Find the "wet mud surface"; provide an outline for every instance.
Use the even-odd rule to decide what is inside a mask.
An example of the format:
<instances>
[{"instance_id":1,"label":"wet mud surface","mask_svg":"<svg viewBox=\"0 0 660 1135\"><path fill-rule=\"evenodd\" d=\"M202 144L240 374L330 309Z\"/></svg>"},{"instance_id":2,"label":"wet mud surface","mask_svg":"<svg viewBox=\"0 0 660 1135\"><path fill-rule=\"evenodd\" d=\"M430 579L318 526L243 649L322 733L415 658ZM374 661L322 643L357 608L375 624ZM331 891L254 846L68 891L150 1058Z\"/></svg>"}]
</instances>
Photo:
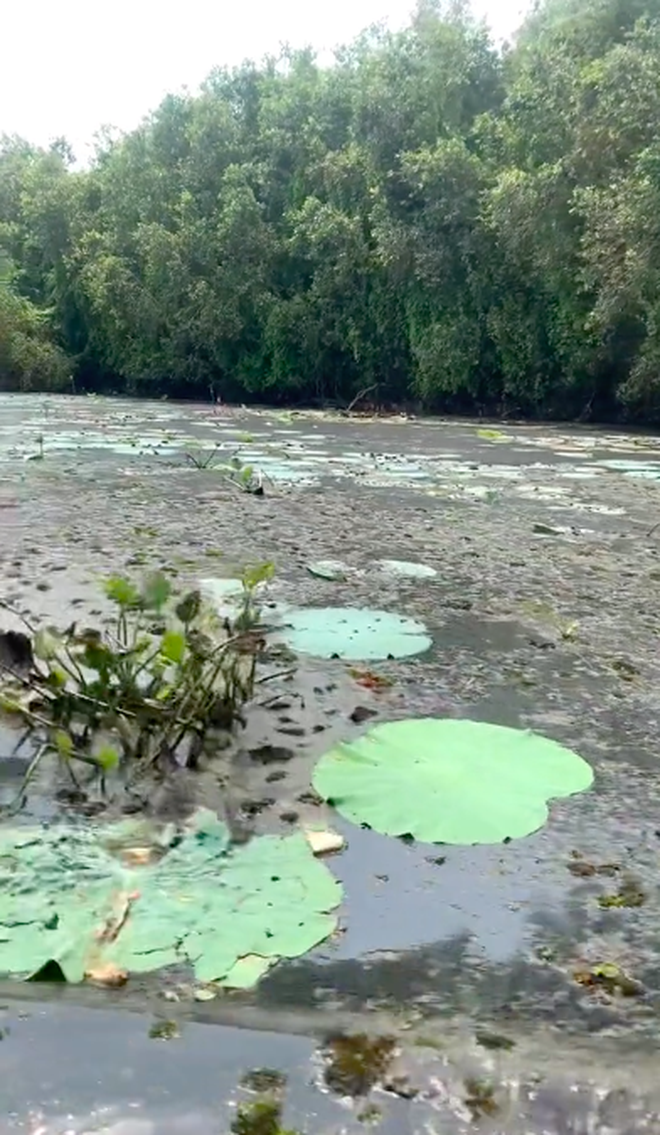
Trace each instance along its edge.
<instances>
[{"instance_id":1,"label":"wet mud surface","mask_svg":"<svg viewBox=\"0 0 660 1135\"><path fill-rule=\"evenodd\" d=\"M152 1016L49 1005L36 1008L28 1002L3 1009L1 1016L3 1036L0 1048L0 1132L41 1135L207 1135L211 1132L274 1129L241 1126L241 1121L259 1116L255 1109L275 1102L285 1130L312 1133L354 1133L375 1128L386 1135L413 1135L430 1131L460 1133L475 1130L577 1135L656 1132L660 1123L660 1098L653 1059L638 1053L633 1087L613 1044L603 1046L602 1057L611 1064L606 1086L588 1048L575 1043L571 1062L554 1050L553 1036L540 1036L541 1044L518 1053L507 1036L481 1030L474 1039L459 1035L400 1037L352 1033L349 1043L335 1036L308 1036L295 1031L295 1020L287 1033L178 1020L157 1011ZM354 1054L356 1042L370 1059L359 1064L345 1058ZM575 1061L581 1069L581 1083L576 1084Z\"/></svg>"},{"instance_id":2,"label":"wet mud surface","mask_svg":"<svg viewBox=\"0 0 660 1135\"><path fill-rule=\"evenodd\" d=\"M546 1062L570 1078L570 1052L579 1050L603 1090L612 1085L612 1061L634 1089L643 1060L657 1045L660 978L660 784L657 743L660 708L657 639L660 616L660 439L565 428L449 422L367 421L116 401L0 396L0 596L28 614L62 623L104 616L97 581L111 572L171 567L183 584L233 574L245 564L272 559L277 569L269 600L301 606L367 606L418 619L432 638L431 650L405 659L367 664L394 683L378 694L358 685L347 662L301 656L294 674L264 682L244 730L193 786L193 795L223 810L230 782L233 804L256 831L286 831L301 822L329 823L346 837L346 850L326 861L346 889L340 934L295 964L280 964L248 998L230 996L203 1007L210 1021L231 1013L259 1013L259 1031L299 1013L302 1034L321 1033L344 1013L354 1020L380 1014L400 1031L425 1029L449 1039L448 1059L465 1068L465 1049L451 1040L458 1025L473 1040L478 1026L513 1038L516 1083L530 1073L526 1053L535 1045L534 1070L547 1075L535 1037L548 1034ZM424 715L462 717L536 730L575 749L593 765L597 777L591 791L552 804L548 825L528 838L490 847L444 847L410 844L350 826L314 800L309 781L314 762L335 740L352 738L377 721ZM242 493L215 468L197 469L185 455L212 452L215 446L262 471L264 497ZM66 1005L33 1010L34 1045L51 1028L82 1036L85 990L67 991ZM557 1121L529 1119L529 1130L637 1130L630 1101L628 1124L604 1122L588 1088L590 1125L577 1123L581 1105L574 1092ZM5 799L19 775L11 734L0 726L0 798ZM634 993L584 978L601 965L615 966L633 980ZM337 1120L325 1112L313 1119L306 1097L292 1122L309 1131L333 1130ZM436 570L431 579L400 576L378 567L383 559L410 561ZM329 581L310 574L310 564L342 560L344 578ZM0 1045L0 1062L24 1050L17 1028ZM408 1103L395 1130L422 1130L423 1121ZM187 1032L174 1048L191 1068L199 1058ZM116 1026L145 1036L144 1021L119 1015ZM132 1009L160 994L147 987L130 993ZM215 1130L187 1125L183 1101L181 1125L143 1130ZM46 797L30 802L37 815L50 814ZM454 1107L451 1131L466 1122Z\"/></svg>"}]
</instances>

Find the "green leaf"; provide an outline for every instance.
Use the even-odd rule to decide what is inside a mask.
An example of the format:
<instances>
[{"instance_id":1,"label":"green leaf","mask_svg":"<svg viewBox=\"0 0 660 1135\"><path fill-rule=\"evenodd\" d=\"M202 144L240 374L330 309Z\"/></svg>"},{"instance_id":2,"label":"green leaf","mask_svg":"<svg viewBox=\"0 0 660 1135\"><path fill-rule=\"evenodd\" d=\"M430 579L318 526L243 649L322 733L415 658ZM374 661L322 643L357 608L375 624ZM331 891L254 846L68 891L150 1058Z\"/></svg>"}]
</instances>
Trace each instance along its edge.
<instances>
[{"instance_id":1,"label":"green leaf","mask_svg":"<svg viewBox=\"0 0 660 1135\"><path fill-rule=\"evenodd\" d=\"M56 689L62 689L66 686L67 680L67 674L62 668L56 665L50 665L47 681L49 686Z\"/></svg>"},{"instance_id":2,"label":"green leaf","mask_svg":"<svg viewBox=\"0 0 660 1135\"><path fill-rule=\"evenodd\" d=\"M620 967L612 963L601 963L593 966L591 970L592 974L597 977L603 978L607 980L617 980L621 973Z\"/></svg>"},{"instance_id":3,"label":"green leaf","mask_svg":"<svg viewBox=\"0 0 660 1135\"><path fill-rule=\"evenodd\" d=\"M199 612L201 603L201 596L199 591L191 591L184 596L179 602L175 608L175 613L177 617L182 623L187 624L193 621Z\"/></svg>"},{"instance_id":4,"label":"green leaf","mask_svg":"<svg viewBox=\"0 0 660 1135\"><path fill-rule=\"evenodd\" d=\"M432 643L423 624L413 619L378 610L355 608L328 607L322 608L294 609L286 613L286 625L277 637L292 650L326 658L337 657L352 660L372 660L404 657L428 650Z\"/></svg>"},{"instance_id":5,"label":"green leaf","mask_svg":"<svg viewBox=\"0 0 660 1135\"><path fill-rule=\"evenodd\" d=\"M58 649L62 646L61 639L57 635L50 630L45 628L41 628L36 632L33 642L33 650L35 657L42 661L49 661L56 657Z\"/></svg>"},{"instance_id":6,"label":"green leaf","mask_svg":"<svg viewBox=\"0 0 660 1135\"><path fill-rule=\"evenodd\" d=\"M54 735L53 742L59 756L65 760L69 760L73 756L74 750L74 745L73 740L69 734L63 730L57 730Z\"/></svg>"},{"instance_id":7,"label":"green leaf","mask_svg":"<svg viewBox=\"0 0 660 1135\"><path fill-rule=\"evenodd\" d=\"M5 713L14 715L24 713L28 707L18 690L12 693L3 689L0 693L0 707Z\"/></svg>"},{"instance_id":8,"label":"green leaf","mask_svg":"<svg viewBox=\"0 0 660 1135\"><path fill-rule=\"evenodd\" d=\"M0 830L0 973L24 976L40 973L49 963L56 963L68 981L81 981L87 968L108 964L133 973L153 971L167 965L192 963L197 980L237 988L250 987L280 958L301 956L334 931L342 890L325 865L315 859L303 835L254 837L247 845L230 849L229 830L209 811L199 810L183 830L170 830L166 839L142 820L92 828L76 824ZM121 850L152 845L158 854L149 866L124 866ZM122 923L113 938L98 933L106 926L118 922ZM129 901L130 917L122 916Z\"/></svg>"},{"instance_id":9,"label":"green leaf","mask_svg":"<svg viewBox=\"0 0 660 1135\"><path fill-rule=\"evenodd\" d=\"M170 597L172 589L171 583L163 573L158 572L149 577L142 589L141 598L142 603L147 610L159 610L163 607Z\"/></svg>"},{"instance_id":10,"label":"green leaf","mask_svg":"<svg viewBox=\"0 0 660 1135\"><path fill-rule=\"evenodd\" d=\"M184 634L174 630L167 630L162 638L160 650L162 655L167 661L178 664L182 662L185 654L186 642Z\"/></svg>"},{"instance_id":11,"label":"green leaf","mask_svg":"<svg viewBox=\"0 0 660 1135\"><path fill-rule=\"evenodd\" d=\"M100 674L106 674L115 661L115 657L109 647L105 644L101 642L89 641L84 643L80 658L85 667Z\"/></svg>"},{"instance_id":12,"label":"green leaf","mask_svg":"<svg viewBox=\"0 0 660 1135\"><path fill-rule=\"evenodd\" d=\"M114 603L123 608L134 608L140 605L140 594L138 590L130 581L125 578L117 576L109 577L105 582L104 587L106 596Z\"/></svg>"},{"instance_id":13,"label":"green leaf","mask_svg":"<svg viewBox=\"0 0 660 1135\"><path fill-rule=\"evenodd\" d=\"M314 577L334 582L344 582L350 572L350 568L341 561L330 560L312 562L307 565L307 571Z\"/></svg>"},{"instance_id":14,"label":"green leaf","mask_svg":"<svg viewBox=\"0 0 660 1135\"><path fill-rule=\"evenodd\" d=\"M556 742L530 732L480 722L431 719L406 720L378 725L353 743L337 745L320 759L313 776L314 789L343 815L354 822L394 836L409 834L421 841L455 844L493 843L528 835L544 825L548 817L547 801L586 790L593 783L593 770L581 757Z\"/></svg>"},{"instance_id":15,"label":"green leaf","mask_svg":"<svg viewBox=\"0 0 660 1135\"><path fill-rule=\"evenodd\" d=\"M275 570L273 562L266 562L249 568L245 569L241 578L243 585L246 590L253 590L260 584L268 582L273 578Z\"/></svg>"},{"instance_id":16,"label":"green leaf","mask_svg":"<svg viewBox=\"0 0 660 1135\"><path fill-rule=\"evenodd\" d=\"M117 767L119 763L120 757L118 750L114 747L109 745L105 745L95 752L94 756L97 763L105 772L111 771Z\"/></svg>"}]
</instances>

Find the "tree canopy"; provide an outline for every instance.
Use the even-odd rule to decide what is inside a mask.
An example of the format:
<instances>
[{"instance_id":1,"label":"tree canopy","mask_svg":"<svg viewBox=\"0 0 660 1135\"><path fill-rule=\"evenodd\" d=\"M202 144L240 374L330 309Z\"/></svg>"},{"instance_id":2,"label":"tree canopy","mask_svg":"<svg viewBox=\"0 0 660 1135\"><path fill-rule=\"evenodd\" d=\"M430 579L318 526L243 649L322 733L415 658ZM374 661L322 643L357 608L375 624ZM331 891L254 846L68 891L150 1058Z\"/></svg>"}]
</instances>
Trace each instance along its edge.
<instances>
[{"instance_id":1,"label":"tree canopy","mask_svg":"<svg viewBox=\"0 0 660 1135\"><path fill-rule=\"evenodd\" d=\"M0 140L0 388L113 390L143 395L280 402L348 402L367 387L375 400L419 404L425 409L591 418L660 419L660 0L540 0L511 44L499 48L460 3L422 0L408 27L397 32L371 28L323 67L310 51L284 51L280 57L213 72L196 95L170 95L134 132L101 143L90 169L77 170L64 139L43 150L15 137Z\"/></svg>"}]
</instances>

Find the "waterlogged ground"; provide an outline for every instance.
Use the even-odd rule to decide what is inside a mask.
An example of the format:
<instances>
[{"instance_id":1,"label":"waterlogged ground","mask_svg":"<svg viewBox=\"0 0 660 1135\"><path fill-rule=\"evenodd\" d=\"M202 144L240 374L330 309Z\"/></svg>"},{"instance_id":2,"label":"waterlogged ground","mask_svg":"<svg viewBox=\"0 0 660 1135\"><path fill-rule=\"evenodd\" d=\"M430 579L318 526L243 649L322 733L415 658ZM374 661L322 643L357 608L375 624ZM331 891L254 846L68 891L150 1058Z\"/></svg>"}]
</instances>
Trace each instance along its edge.
<instances>
[{"instance_id":1,"label":"waterlogged ground","mask_svg":"<svg viewBox=\"0 0 660 1135\"><path fill-rule=\"evenodd\" d=\"M8 1130L157 1132L226 1130L241 1074L254 1064L280 1067L291 1077L286 1122L311 1134L364 1123L364 1103L339 1102L321 1081L317 1039L340 1027L394 1032L416 1093L413 1103L378 1083L370 1096L383 1111L382 1131L463 1130L475 1121L492 1130L613 1131L660 1130L648 1065L657 1046L660 975L660 778L657 771L660 544L660 438L560 428L399 420L377 421L88 399L0 396L0 596L28 613L65 623L103 617L96 581L111 571L143 572L166 565L182 583L232 576L245 562L274 561L273 604L374 608L419 621L432 647L408 658L367 663L394 684L377 694L356 683L347 661L301 655L296 673L264 682L244 730L218 763L187 788L148 801L165 815L200 802L226 808L226 765L232 765L232 810L257 831L289 831L299 823L330 823L346 838L346 850L326 861L346 889L339 933L301 961L277 966L253 993L196 1005L183 985L143 982L116 994L70 989L44 1008L37 986L23 1009L14 1001L16 986L4 988L10 1028L0 1047ZM377 721L424 715L462 717L536 730L579 751L596 769L593 790L553 804L549 823L535 835L506 844L468 848L410 844L351 826L316 803L309 791L313 762L338 739L350 739ZM195 468L218 445L217 461L236 455L263 480L264 496L242 493L219 467ZM8 731L1 734L0 795L8 799L20 770ZM152 1014L177 1017L182 1035L168 1042L147 1037ZM94 1087L78 1066L99 1043ZM393 560L425 566L426 574L406 575L382 563ZM496 1104L476 1104L489 1081L496 1089ZM30 802L40 816L53 813L46 795ZM341 561L341 569L311 574L320 561ZM477 1043L491 1035L506 1039L506 1049ZM589 974L604 964L609 981L590 982ZM108 1000L142 1013L107 1013Z\"/></svg>"}]
</instances>

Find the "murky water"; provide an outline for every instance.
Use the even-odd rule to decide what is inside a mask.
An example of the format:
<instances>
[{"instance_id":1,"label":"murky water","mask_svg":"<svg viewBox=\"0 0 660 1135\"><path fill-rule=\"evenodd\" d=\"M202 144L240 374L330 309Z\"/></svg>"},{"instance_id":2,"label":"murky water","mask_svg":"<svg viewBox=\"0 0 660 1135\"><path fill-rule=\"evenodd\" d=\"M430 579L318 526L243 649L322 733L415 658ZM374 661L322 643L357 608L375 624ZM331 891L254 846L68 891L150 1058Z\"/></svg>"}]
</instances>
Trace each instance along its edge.
<instances>
[{"instance_id":1,"label":"murky water","mask_svg":"<svg viewBox=\"0 0 660 1135\"><path fill-rule=\"evenodd\" d=\"M24 611L59 622L99 617L98 579L109 572L172 566L182 582L232 575L242 564L269 559L277 565L271 601L299 606L373 607L422 622L433 640L430 651L376 666L395 683L379 695L358 686L341 660L304 659L294 681L266 687L280 701L255 706L232 754L239 797L251 806L258 831L285 831L300 820L327 819L346 837L346 849L328 863L345 888L340 934L297 963L277 966L251 997L231 1001L236 1012L260 1011L263 1023L287 1013L313 1014L317 1030L343 1012L393 1014L401 1026L427 1022L449 1034L459 1020L470 1033L483 1020L520 1041L540 1028L561 1029L592 1044L596 1080L601 1042L614 1031L623 1043L656 1044L660 943L657 874L660 786L657 770L659 696L657 583L660 578L660 439L639 435L517 425L488 428L467 423L348 420L242 411L225 416L208 407L0 395L0 596ZM411 845L350 826L307 799L312 765L337 739L348 739L368 726L350 720L359 706L375 721L422 715L448 715L532 728L577 749L597 770L593 791L553 805L549 823L533 836L494 847L456 848ZM119 1101L122 1063L107 1049L107 1092L55 1070L48 1090L13 1079L12 1107L21 1118L62 1087L58 1114L84 1115L97 1107L131 1108L129 1082ZM26 1044L43 1045L60 1028L62 1062L101 1017L52 1006L0 1043L0 1058L22 1062ZM141 1074L169 1084L169 1074L148 1064L183 1052L181 1068L205 1067L193 1040L154 1046L143 1018L119 1014L107 1028L123 1052L122 1029L135 1038L131 1061ZM598 901L612 890L612 879L571 873L577 852L588 863L612 863L638 880L646 901L636 908L606 909ZM154 1130L201 1130L221 1096L224 1107L239 1065L233 1062L215 1097L205 1097L201 1077L191 1077L191 1113L184 1085L176 1126ZM628 998L578 984L574 974L603 963L616 964L640 982L643 994ZM263 473L264 497L247 495L226 480L226 461L235 455ZM335 1123L303 1094L293 1122L312 1132ZM248 1034L265 1063L300 1060L260 1031ZM436 572L426 578L388 572L377 565L383 559L418 563ZM340 560L346 571L332 581L310 574L310 564ZM12 790L21 769L0 763L0 798ZM215 1036L225 1062L236 1042L199 1025L199 1037ZM139 1105L153 1118L172 1105L144 1095ZM221 801L218 786L201 777L199 797ZM286 755L273 765L254 756L275 744ZM147 986L133 991L133 1008L156 994ZM221 1022L226 1003L209 1004L207 1018ZM0 750L7 758L14 739L2 729ZM196 468L204 454L214 455L215 467ZM460 1130L460 1108L454 1108L451 1130Z\"/></svg>"}]
</instances>

